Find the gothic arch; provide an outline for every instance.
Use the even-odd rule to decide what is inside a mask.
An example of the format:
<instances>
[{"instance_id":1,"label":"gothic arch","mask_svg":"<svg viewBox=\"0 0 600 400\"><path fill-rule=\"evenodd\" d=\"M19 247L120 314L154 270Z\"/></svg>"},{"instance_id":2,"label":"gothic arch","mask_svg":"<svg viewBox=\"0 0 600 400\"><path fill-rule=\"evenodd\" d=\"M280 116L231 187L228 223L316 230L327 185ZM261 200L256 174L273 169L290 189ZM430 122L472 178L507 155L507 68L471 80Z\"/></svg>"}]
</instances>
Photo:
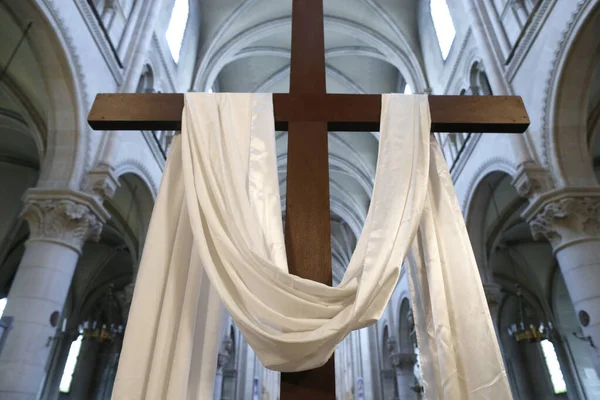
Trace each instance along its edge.
<instances>
[{"instance_id":1,"label":"gothic arch","mask_svg":"<svg viewBox=\"0 0 600 400\"><path fill-rule=\"evenodd\" d=\"M403 353L413 353L413 344L412 331L415 326L411 326L411 322L409 314L411 311L410 302L407 296L401 299L398 311L398 343L399 351Z\"/></svg>"},{"instance_id":2,"label":"gothic arch","mask_svg":"<svg viewBox=\"0 0 600 400\"><path fill-rule=\"evenodd\" d=\"M105 206L110 210L112 216L111 220L117 229L121 234L130 251L135 269L136 271L140 259L154 204L155 197L150 187L140 174L133 172L119 174L119 180L120 186L113 197L105 202Z\"/></svg>"},{"instance_id":3,"label":"gothic arch","mask_svg":"<svg viewBox=\"0 0 600 400\"><path fill-rule=\"evenodd\" d=\"M89 130L86 120L90 102L86 95L86 84L84 74L71 37L62 18L52 2L40 2L20 1L10 3L10 14L15 24L23 31L28 21L33 23L25 43L32 53L43 79L43 86L35 89L42 90L45 98L44 105L47 117L46 123L47 131L47 151L41 167L39 186L46 187L68 187L80 190L85 172L89 169L91 160L91 145L89 141Z\"/></svg>"},{"instance_id":4,"label":"gothic arch","mask_svg":"<svg viewBox=\"0 0 600 400\"><path fill-rule=\"evenodd\" d=\"M151 194L153 199L155 199L158 193L158 188L160 184L160 178L162 174L153 173L146 167L146 163L142 160L131 158L120 160L120 161L115 168L115 173L118 178L126 174L132 174L136 176L144 182Z\"/></svg>"},{"instance_id":5,"label":"gothic arch","mask_svg":"<svg viewBox=\"0 0 600 400\"><path fill-rule=\"evenodd\" d=\"M402 49L384 36L364 25L338 17L325 16L325 30L358 37L368 45L377 49L385 55L387 62L394 66L402 75L416 92L423 92L427 86L425 76L417 56L412 50L403 36L399 39L403 46ZM207 92L224 66L241 51L261 39L289 29L291 22L291 17L283 17L258 24L239 33L218 48L216 44L218 39L214 38L206 53L194 79L194 88ZM220 31L220 36L224 35L224 31Z\"/></svg>"},{"instance_id":6,"label":"gothic arch","mask_svg":"<svg viewBox=\"0 0 600 400\"><path fill-rule=\"evenodd\" d=\"M587 140L587 116L589 93L589 83L600 58L600 38L597 27L600 26L600 4L589 1L580 1L560 40L545 91L545 103L542 115L542 131L543 151L542 160L551 173L558 186L587 186L596 184L591 157Z\"/></svg>"},{"instance_id":7,"label":"gothic arch","mask_svg":"<svg viewBox=\"0 0 600 400\"><path fill-rule=\"evenodd\" d=\"M507 173L499 170L495 170L487 173L480 178L472 195L465 216L466 225L476 261L478 266L483 283L491 283L493 280L492 272L488 265L490 254L487 222L487 218L490 207L497 207L496 201L493 197L497 189L503 180L507 179ZM503 215L505 211L500 204L500 209L495 209L499 214L497 218L502 219L511 217ZM514 197L519 198L515 190Z\"/></svg>"},{"instance_id":8,"label":"gothic arch","mask_svg":"<svg viewBox=\"0 0 600 400\"><path fill-rule=\"evenodd\" d=\"M136 89L136 93L156 93L156 81L155 77L154 70L151 65L148 63L143 67L141 76L139 78L138 84Z\"/></svg>"},{"instance_id":9,"label":"gothic arch","mask_svg":"<svg viewBox=\"0 0 600 400\"><path fill-rule=\"evenodd\" d=\"M474 174L472 174L468 187L462 200L461 208L465 216L465 220L468 221L470 217L471 209L472 208L471 203L475 196L475 192L485 177L495 172L501 172L511 176L513 179L516 175L516 169L509 160L501 157L492 157L481 163Z\"/></svg>"},{"instance_id":10,"label":"gothic arch","mask_svg":"<svg viewBox=\"0 0 600 400\"><path fill-rule=\"evenodd\" d=\"M468 81L471 95L492 95L491 87L489 81L485 72L485 69L481 61L474 61L471 66L469 72Z\"/></svg>"}]
</instances>

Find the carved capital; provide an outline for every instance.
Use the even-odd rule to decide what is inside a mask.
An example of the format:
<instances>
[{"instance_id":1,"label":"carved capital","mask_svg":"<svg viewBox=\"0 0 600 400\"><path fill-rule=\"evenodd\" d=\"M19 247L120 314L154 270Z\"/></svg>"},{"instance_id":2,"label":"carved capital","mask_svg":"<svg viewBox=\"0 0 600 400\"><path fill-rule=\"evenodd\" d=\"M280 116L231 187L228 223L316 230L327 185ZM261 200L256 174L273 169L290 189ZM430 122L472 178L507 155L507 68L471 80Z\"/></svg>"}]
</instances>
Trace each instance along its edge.
<instances>
[{"instance_id":1,"label":"carved capital","mask_svg":"<svg viewBox=\"0 0 600 400\"><path fill-rule=\"evenodd\" d=\"M537 207L537 212L533 213L528 209L524 214L530 214L528 220L534 239L547 238L556 250L560 247L575 240L600 237L600 194L593 190L588 193L566 193L562 192L556 196L548 198L545 202Z\"/></svg>"},{"instance_id":2,"label":"carved capital","mask_svg":"<svg viewBox=\"0 0 600 400\"><path fill-rule=\"evenodd\" d=\"M552 184L549 173L543 168L539 167L532 162L527 162L518 166L516 174L512 182L512 183L520 197L533 198L552 189Z\"/></svg>"},{"instance_id":3,"label":"carved capital","mask_svg":"<svg viewBox=\"0 0 600 400\"><path fill-rule=\"evenodd\" d=\"M225 337L222 342L220 350L218 354L217 365L217 370L221 370L228 362L231 356L233 348L233 343L230 337Z\"/></svg>"},{"instance_id":4,"label":"carved capital","mask_svg":"<svg viewBox=\"0 0 600 400\"><path fill-rule=\"evenodd\" d=\"M69 247L80 253L84 242L88 240L99 240L103 224L109 215L91 196L79 193L67 191L49 191L37 189L30 189L25 196L25 205L21 215L29 223L30 235L29 241L49 241L59 243Z\"/></svg>"},{"instance_id":5,"label":"carved capital","mask_svg":"<svg viewBox=\"0 0 600 400\"><path fill-rule=\"evenodd\" d=\"M483 284L485 294L488 304L490 308L496 307L500 305L502 298L501 286L494 283L487 284Z\"/></svg>"},{"instance_id":6,"label":"carved capital","mask_svg":"<svg viewBox=\"0 0 600 400\"><path fill-rule=\"evenodd\" d=\"M416 357L414 353L402 353L399 351L397 342L394 337L389 337L385 344L392 366L398 369L412 369L416 361Z\"/></svg>"},{"instance_id":7,"label":"carved capital","mask_svg":"<svg viewBox=\"0 0 600 400\"><path fill-rule=\"evenodd\" d=\"M88 174L87 191L91 192L98 196L103 200L111 199L115 194L120 185L118 178L111 167L101 164Z\"/></svg>"},{"instance_id":8,"label":"carved capital","mask_svg":"<svg viewBox=\"0 0 600 400\"><path fill-rule=\"evenodd\" d=\"M401 370L412 370L416 362L416 357L414 353L395 353L390 355L391 362L394 367Z\"/></svg>"}]
</instances>

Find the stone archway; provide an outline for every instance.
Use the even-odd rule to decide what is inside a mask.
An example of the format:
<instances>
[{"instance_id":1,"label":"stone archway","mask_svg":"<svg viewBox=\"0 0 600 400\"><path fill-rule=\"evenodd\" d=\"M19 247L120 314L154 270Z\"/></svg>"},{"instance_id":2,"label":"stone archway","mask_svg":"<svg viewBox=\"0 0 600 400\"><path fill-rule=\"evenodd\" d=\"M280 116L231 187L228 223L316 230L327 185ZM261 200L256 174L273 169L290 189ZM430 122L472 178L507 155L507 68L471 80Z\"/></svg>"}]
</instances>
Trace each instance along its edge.
<instances>
[{"instance_id":1,"label":"stone archway","mask_svg":"<svg viewBox=\"0 0 600 400\"><path fill-rule=\"evenodd\" d=\"M558 187L588 187L597 185L593 169L593 162L590 152L588 140L588 108L590 99L591 81L600 59L600 7L596 2L580 2L578 7L564 32L564 36L556 53L555 65L551 72L546 91L546 102L542 129L547 130L543 157L547 167L552 169L552 174Z\"/></svg>"}]
</instances>

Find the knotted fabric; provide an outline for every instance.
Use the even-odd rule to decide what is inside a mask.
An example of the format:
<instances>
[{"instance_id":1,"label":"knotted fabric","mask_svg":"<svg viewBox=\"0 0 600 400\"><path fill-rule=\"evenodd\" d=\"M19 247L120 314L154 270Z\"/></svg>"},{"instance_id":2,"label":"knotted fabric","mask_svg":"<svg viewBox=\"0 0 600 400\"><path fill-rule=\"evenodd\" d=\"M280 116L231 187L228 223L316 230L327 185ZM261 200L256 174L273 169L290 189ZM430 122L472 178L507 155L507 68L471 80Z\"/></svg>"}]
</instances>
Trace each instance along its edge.
<instances>
[{"instance_id":1,"label":"knotted fabric","mask_svg":"<svg viewBox=\"0 0 600 400\"><path fill-rule=\"evenodd\" d=\"M289 372L315 368L329 360L337 344L351 331L371 325L381 317L396 286L404 260L409 256L406 262L426 397L430 399L510 399L510 391L476 264L445 161L431 132L427 96L383 95L382 102L380 141L374 189L364 227L341 283L334 288L289 274L286 259L277 168L272 96L268 94L215 94L191 93L186 95L181 136L173 140L152 218L137 281L114 391L113 399L212 399L223 304L263 364L270 369Z\"/></svg>"}]
</instances>

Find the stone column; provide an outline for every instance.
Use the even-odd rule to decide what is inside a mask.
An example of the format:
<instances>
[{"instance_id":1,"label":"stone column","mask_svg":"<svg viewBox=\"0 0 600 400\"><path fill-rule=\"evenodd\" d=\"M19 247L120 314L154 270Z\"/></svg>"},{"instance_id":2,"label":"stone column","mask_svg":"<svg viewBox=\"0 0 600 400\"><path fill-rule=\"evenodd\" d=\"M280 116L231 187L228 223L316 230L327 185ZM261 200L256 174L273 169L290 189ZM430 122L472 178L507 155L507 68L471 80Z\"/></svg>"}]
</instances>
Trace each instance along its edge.
<instances>
[{"instance_id":1,"label":"stone column","mask_svg":"<svg viewBox=\"0 0 600 400\"><path fill-rule=\"evenodd\" d=\"M397 353L392 356L392 363L396 372L396 378L399 398L403 400L417 400L417 394L414 389L416 384L415 380L414 369L416 358L415 353Z\"/></svg>"},{"instance_id":2,"label":"stone column","mask_svg":"<svg viewBox=\"0 0 600 400\"><path fill-rule=\"evenodd\" d=\"M28 222L30 229L30 237L26 244L26 248L9 293L5 315L15 317L13 328L9 334L0 358L0 398L4 400L32 400L36 398L47 373L46 369L52 340L56 333L58 318L64 307L65 301L83 244L88 238L98 239L103 223L109 216L97 199L85 194L68 191L53 191L37 189L31 189L26 193L25 205L22 215Z\"/></svg>"},{"instance_id":3,"label":"stone column","mask_svg":"<svg viewBox=\"0 0 600 400\"><path fill-rule=\"evenodd\" d=\"M223 339L221 344L221 348L218 355L217 364L217 371L215 380L213 400L221 400L222 396L223 376L223 369L229 361L231 354L233 345L232 340L228 337Z\"/></svg>"},{"instance_id":4,"label":"stone column","mask_svg":"<svg viewBox=\"0 0 600 400\"><path fill-rule=\"evenodd\" d=\"M394 337L390 337L385 344L391 364L395 372L397 389L399 398L403 400L408 400L417 399L416 394L414 390L415 382L414 368L416 361L416 355L413 353L400 352L398 344Z\"/></svg>"},{"instance_id":5,"label":"stone column","mask_svg":"<svg viewBox=\"0 0 600 400\"><path fill-rule=\"evenodd\" d=\"M592 345L596 370L600 375L600 211L600 189L558 189L539 197L524 211L523 217L529 222L534 239L545 238L550 241L561 270L581 327Z\"/></svg>"},{"instance_id":6,"label":"stone column","mask_svg":"<svg viewBox=\"0 0 600 400\"><path fill-rule=\"evenodd\" d=\"M497 336L498 334L498 313L502 298L501 288L498 284L494 283L484 283L483 285L491 317Z\"/></svg>"}]
</instances>

